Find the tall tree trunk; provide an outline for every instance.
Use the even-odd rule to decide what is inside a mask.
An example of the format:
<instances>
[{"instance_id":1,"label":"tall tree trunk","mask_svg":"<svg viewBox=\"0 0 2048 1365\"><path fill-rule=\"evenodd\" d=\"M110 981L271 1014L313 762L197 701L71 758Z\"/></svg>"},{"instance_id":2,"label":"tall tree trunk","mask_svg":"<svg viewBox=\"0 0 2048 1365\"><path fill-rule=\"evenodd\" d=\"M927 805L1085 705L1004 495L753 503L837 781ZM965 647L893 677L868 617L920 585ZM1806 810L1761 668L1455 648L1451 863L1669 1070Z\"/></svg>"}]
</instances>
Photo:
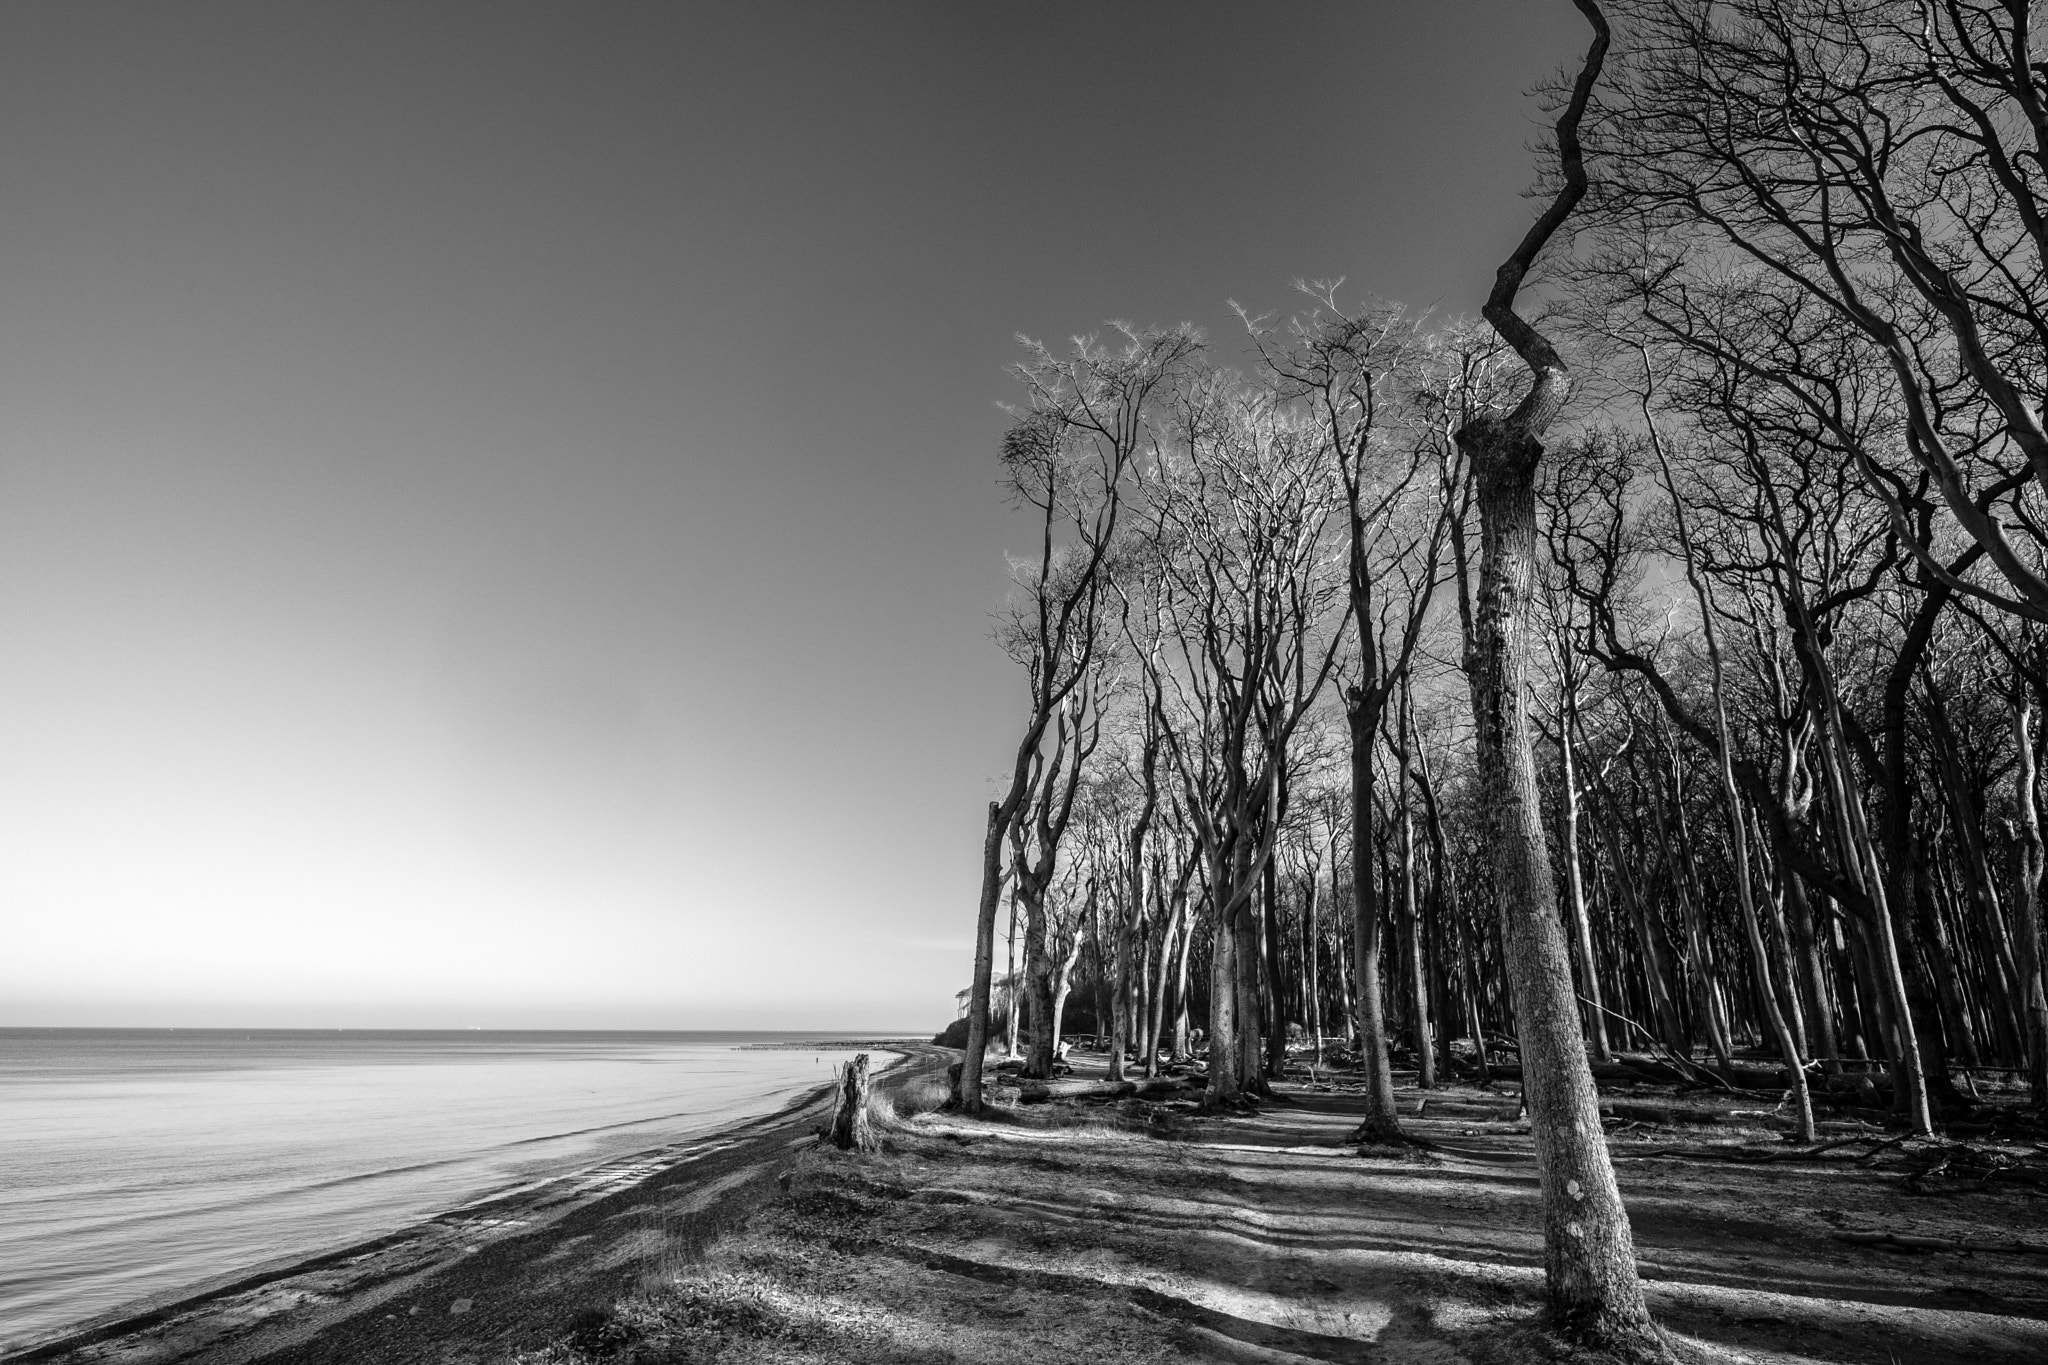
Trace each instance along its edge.
<instances>
[{"instance_id":1,"label":"tall tree trunk","mask_svg":"<svg viewBox=\"0 0 2048 1365\"><path fill-rule=\"evenodd\" d=\"M1025 910L1025 957L1024 978L1025 1012L1029 1041L1023 1075L1041 1079L1051 1079L1056 1058L1055 968L1048 941L1048 929L1042 891L1023 867L1017 866L1018 891ZM1021 863L1021 857L1013 853L1013 860Z\"/></svg>"},{"instance_id":2,"label":"tall tree trunk","mask_svg":"<svg viewBox=\"0 0 2048 1365\"><path fill-rule=\"evenodd\" d=\"M1242 1097L1238 1030L1239 969L1236 961L1240 932L1234 920L1242 909L1232 904L1235 899L1234 850L1219 847L1210 854L1210 898L1215 911L1212 937L1208 1028L1208 1077L1204 1100L1206 1104L1236 1104Z\"/></svg>"},{"instance_id":3,"label":"tall tree trunk","mask_svg":"<svg viewBox=\"0 0 2048 1365\"><path fill-rule=\"evenodd\" d=\"M1196 926L1193 911L1183 910L1180 940L1176 955L1172 1057L1183 1060L1192 1057L1190 1009L1190 963Z\"/></svg>"},{"instance_id":4,"label":"tall tree trunk","mask_svg":"<svg viewBox=\"0 0 2048 1365\"><path fill-rule=\"evenodd\" d=\"M2044 992L2040 892L2044 862L2043 843L2036 797L2036 769L2033 736L2033 697L2026 680L2019 679L2012 725L2019 759L2015 774L2015 804L2020 817L2020 850L2012 902L2018 933L2018 969L2028 1048L2027 1063L2031 1098L2036 1108L2048 1108L2048 992Z\"/></svg>"},{"instance_id":5,"label":"tall tree trunk","mask_svg":"<svg viewBox=\"0 0 2048 1365\"><path fill-rule=\"evenodd\" d=\"M1504 938L1543 1204L1546 1279L1552 1316L1561 1329L1583 1340L1618 1343L1653 1355L1661 1352L1638 1281L1631 1230L1606 1147L1592 1075L1580 1032L1579 1015L1543 826L1525 705L1527 626L1536 536L1533 480L1539 458L1538 426L1480 419L1458 433L1476 477L1482 532L1481 574L1477 606L1480 710L1476 716L1479 790L1491 797L1484 834Z\"/></svg>"},{"instance_id":6,"label":"tall tree trunk","mask_svg":"<svg viewBox=\"0 0 2048 1365\"><path fill-rule=\"evenodd\" d=\"M1020 1059L1022 999L1021 979L1018 974L1019 919L1017 895L1013 877L1009 896L1007 964L1006 973L1006 1058L1012 1060Z\"/></svg>"},{"instance_id":7,"label":"tall tree trunk","mask_svg":"<svg viewBox=\"0 0 2048 1365\"><path fill-rule=\"evenodd\" d=\"M1315 1066L1322 1066L1324 1051L1324 1040L1319 968L1320 942L1319 909L1321 884L1320 869L1311 862L1304 911L1303 942L1306 1006L1313 1043Z\"/></svg>"},{"instance_id":8,"label":"tall tree trunk","mask_svg":"<svg viewBox=\"0 0 2048 1365\"><path fill-rule=\"evenodd\" d=\"M1364 1069L1364 1114L1353 1138L1360 1143L1399 1142L1403 1137L1397 1113L1386 1039L1380 964L1380 918L1373 865L1375 816L1373 751L1378 727L1360 692L1354 688L1348 714L1351 737L1352 876L1353 884L1355 972L1357 983L1357 1029L1361 1042L1361 1063Z\"/></svg>"},{"instance_id":9,"label":"tall tree trunk","mask_svg":"<svg viewBox=\"0 0 2048 1365\"><path fill-rule=\"evenodd\" d=\"M1778 1045L1793 1106L1797 1137L1804 1144L1817 1139L1810 1095L1798 1039L1779 1004L1779 992L1772 977L1772 957L1764 939L1751 870L1747 819L1734 768L1734 743L1725 696L1725 668L1715 625L1716 607L1698 571L1691 534L1677 486L1667 465L1663 473L1682 547L1685 573L1699 606L1710 663L1719 774L1735 872L1736 896L1752 966L1755 997ZM1662 444L1656 446L1661 464Z\"/></svg>"},{"instance_id":10,"label":"tall tree trunk","mask_svg":"<svg viewBox=\"0 0 2048 1365\"><path fill-rule=\"evenodd\" d=\"M1405 755L1401 760L1401 857L1404 916L1408 927L1407 982L1411 995L1414 1024L1414 1043L1418 1066L1418 1085L1424 1089L1433 1089L1436 1084L1436 1068L1425 954L1425 933L1420 902L1417 895L1413 818L1406 791Z\"/></svg>"},{"instance_id":11,"label":"tall tree trunk","mask_svg":"<svg viewBox=\"0 0 2048 1365\"><path fill-rule=\"evenodd\" d=\"M1826 986L1827 975L1821 955L1821 946L1809 897L1802 881L1796 873L1788 869L1782 875L1785 899L1789 912L1790 936L1795 946L1797 973L1812 1050L1821 1057L1824 1069L1832 1073L1840 1072L1840 1053L1831 1005Z\"/></svg>"},{"instance_id":12,"label":"tall tree trunk","mask_svg":"<svg viewBox=\"0 0 2048 1365\"><path fill-rule=\"evenodd\" d=\"M1167 1020L1167 1006L1173 991L1173 965L1179 940L1183 937L1182 921L1186 906L1185 882L1173 889L1160 938L1155 991L1150 1005L1149 1049L1145 1062L1145 1073L1148 1079L1157 1075L1158 1055Z\"/></svg>"},{"instance_id":13,"label":"tall tree trunk","mask_svg":"<svg viewBox=\"0 0 2048 1365\"><path fill-rule=\"evenodd\" d=\"M976 928L974 971L970 992L969 1025L957 1098L961 1108L969 1114L979 1113L983 1107L982 1082L982 1060L987 1050L995 919L1002 889L1001 848L1008 831L1000 802L989 803L983 855L982 882Z\"/></svg>"},{"instance_id":14,"label":"tall tree trunk","mask_svg":"<svg viewBox=\"0 0 2048 1365\"><path fill-rule=\"evenodd\" d=\"M1284 940L1279 929L1277 860L1270 857L1265 860L1261 875L1261 896L1265 949L1265 979L1269 1004L1264 1077L1270 1080L1284 1079L1289 1012L1284 1002Z\"/></svg>"},{"instance_id":15,"label":"tall tree trunk","mask_svg":"<svg viewBox=\"0 0 2048 1365\"><path fill-rule=\"evenodd\" d=\"M1933 1129L1921 1049L1885 877L1854 780L1842 726L1842 712L1824 661L1817 665L1819 704L1824 708L1822 741L1823 771L1829 782L1829 795L1842 831L1842 846L1853 875L1850 881L1867 900L1867 927L1872 933L1872 962L1889 1016L1896 1100L1904 1116L1917 1134L1931 1135Z\"/></svg>"},{"instance_id":16,"label":"tall tree trunk","mask_svg":"<svg viewBox=\"0 0 2048 1365\"><path fill-rule=\"evenodd\" d=\"M1591 927L1582 881L1579 830L1580 801L1577 787L1573 737L1577 707L1569 685L1558 737L1561 760L1561 793L1568 893L1579 958L1581 992L1585 998L1586 1033L1596 1060L1604 1062L1612 1059Z\"/></svg>"}]
</instances>

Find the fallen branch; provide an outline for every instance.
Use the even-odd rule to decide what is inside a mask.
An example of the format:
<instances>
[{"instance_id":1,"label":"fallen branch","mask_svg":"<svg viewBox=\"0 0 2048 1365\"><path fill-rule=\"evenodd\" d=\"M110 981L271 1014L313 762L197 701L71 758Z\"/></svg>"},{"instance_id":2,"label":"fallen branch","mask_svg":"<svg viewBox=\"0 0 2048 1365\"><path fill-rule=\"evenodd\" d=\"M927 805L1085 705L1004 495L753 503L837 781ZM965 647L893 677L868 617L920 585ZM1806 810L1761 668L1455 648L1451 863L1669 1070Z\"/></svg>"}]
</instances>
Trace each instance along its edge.
<instances>
[{"instance_id":1,"label":"fallen branch","mask_svg":"<svg viewBox=\"0 0 2048 1365\"><path fill-rule=\"evenodd\" d=\"M1689 1075L1705 1086L1733 1092L1733 1087L1689 1059L1681 1056L1657 1039L1655 1034L1627 1016L1581 995L1579 999L1588 1006L1595 1008L1635 1029L1639 1035L1648 1040L1652 1050L1662 1056L1682 1075Z\"/></svg>"},{"instance_id":2,"label":"fallen branch","mask_svg":"<svg viewBox=\"0 0 2048 1365\"><path fill-rule=\"evenodd\" d=\"M1852 1146L1870 1144L1870 1151L1852 1159L1865 1165L1882 1151L1915 1140L1909 1136L1880 1139L1859 1136L1841 1139L1813 1147L1790 1150L1771 1150L1752 1148L1661 1148L1638 1152L1621 1152L1616 1155L1647 1158L1660 1157L1755 1164L1810 1160L1830 1151Z\"/></svg>"},{"instance_id":3,"label":"fallen branch","mask_svg":"<svg viewBox=\"0 0 2048 1365\"><path fill-rule=\"evenodd\" d=\"M1985 1241L1967 1238L1947 1238L1874 1230L1850 1230L1834 1233L1837 1240L1891 1250L1915 1253L1942 1251L1966 1253L1990 1252L2007 1254L2048 1255L2048 1244L2015 1240L1999 1242Z\"/></svg>"}]
</instances>

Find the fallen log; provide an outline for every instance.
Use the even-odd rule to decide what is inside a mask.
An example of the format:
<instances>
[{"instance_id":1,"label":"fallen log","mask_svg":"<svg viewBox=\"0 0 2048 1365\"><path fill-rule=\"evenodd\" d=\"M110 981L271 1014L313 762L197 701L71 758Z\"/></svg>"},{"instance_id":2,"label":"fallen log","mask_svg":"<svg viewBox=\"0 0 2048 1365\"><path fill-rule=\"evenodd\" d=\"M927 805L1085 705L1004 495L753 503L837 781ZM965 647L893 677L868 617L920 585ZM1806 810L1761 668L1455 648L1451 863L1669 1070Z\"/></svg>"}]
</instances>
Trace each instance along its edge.
<instances>
[{"instance_id":1,"label":"fallen log","mask_svg":"<svg viewBox=\"0 0 2048 1365\"><path fill-rule=\"evenodd\" d=\"M1680 1124L1712 1125L1726 1123L1727 1117L1720 1112L1688 1109L1676 1106L1624 1101L1602 1101L1599 1106L1602 1117L1665 1126Z\"/></svg>"},{"instance_id":2,"label":"fallen log","mask_svg":"<svg viewBox=\"0 0 2048 1365\"><path fill-rule=\"evenodd\" d=\"M1856 1244L1913 1253L1942 1251L1968 1253L1993 1252L2013 1254L2048 1255L2048 1243L2036 1243L2017 1240L2007 1241L1993 1241L1968 1238L1948 1238L1874 1230L1847 1230L1834 1233L1835 1239Z\"/></svg>"},{"instance_id":3,"label":"fallen log","mask_svg":"<svg viewBox=\"0 0 2048 1365\"><path fill-rule=\"evenodd\" d=\"M1061 1079L1049 1081L1025 1080L1018 1083L1020 1097L1023 1103L1041 1103L1056 1099L1091 1098L1117 1098L1135 1095L1139 1089L1137 1083L1130 1081L1098 1081Z\"/></svg>"}]
</instances>

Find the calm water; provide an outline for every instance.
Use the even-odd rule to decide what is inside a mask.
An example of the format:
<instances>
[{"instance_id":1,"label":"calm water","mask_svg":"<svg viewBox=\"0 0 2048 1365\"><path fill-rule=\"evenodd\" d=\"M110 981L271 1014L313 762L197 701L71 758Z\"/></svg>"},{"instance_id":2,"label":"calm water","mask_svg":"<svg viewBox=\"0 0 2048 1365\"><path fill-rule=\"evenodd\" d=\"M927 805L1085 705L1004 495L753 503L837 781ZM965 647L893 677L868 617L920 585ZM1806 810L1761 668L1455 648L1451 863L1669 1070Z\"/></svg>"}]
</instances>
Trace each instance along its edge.
<instances>
[{"instance_id":1,"label":"calm water","mask_svg":"<svg viewBox=\"0 0 2048 1365\"><path fill-rule=\"evenodd\" d=\"M83 1318L260 1262L337 1247L407 1224L495 1190L603 1161L765 1113L828 1079L844 1052L743 1050L744 1044L795 1036L771 1034L0 1029L0 1351Z\"/></svg>"}]
</instances>

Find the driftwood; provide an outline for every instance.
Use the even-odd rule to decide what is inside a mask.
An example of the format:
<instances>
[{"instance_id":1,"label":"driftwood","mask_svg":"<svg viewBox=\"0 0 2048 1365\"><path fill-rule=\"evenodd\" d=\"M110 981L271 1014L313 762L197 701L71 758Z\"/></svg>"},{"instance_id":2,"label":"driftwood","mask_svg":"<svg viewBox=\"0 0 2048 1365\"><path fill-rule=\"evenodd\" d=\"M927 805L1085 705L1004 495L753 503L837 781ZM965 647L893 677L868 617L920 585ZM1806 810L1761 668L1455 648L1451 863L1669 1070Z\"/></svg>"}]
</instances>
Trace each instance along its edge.
<instances>
[{"instance_id":1,"label":"driftwood","mask_svg":"<svg viewBox=\"0 0 2048 1365\"><path fill-rule=\"evenodd\" d=\"M869 1112L870 1081L868 1053L859 1053L842 1070L837 1108L829 1128L828 1137L833 1145L842 1150L873 1151L880 1145L872 1127Z\"/></svg>"}]
</instances>

